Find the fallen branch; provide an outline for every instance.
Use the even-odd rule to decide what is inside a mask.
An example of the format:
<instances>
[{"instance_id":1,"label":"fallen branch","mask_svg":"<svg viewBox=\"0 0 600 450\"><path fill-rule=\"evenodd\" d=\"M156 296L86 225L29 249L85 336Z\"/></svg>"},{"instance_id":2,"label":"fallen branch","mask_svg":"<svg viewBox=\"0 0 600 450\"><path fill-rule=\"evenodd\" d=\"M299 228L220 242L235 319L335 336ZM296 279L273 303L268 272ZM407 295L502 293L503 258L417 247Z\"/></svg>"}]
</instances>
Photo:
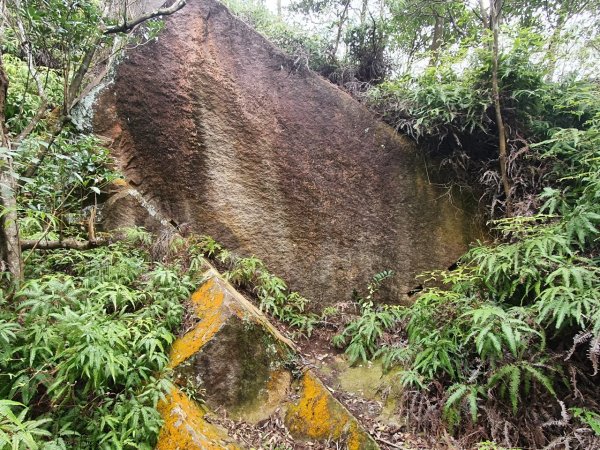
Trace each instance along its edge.
<instances>
[{"instance_id":1,"label":"fallen branch","mask_svg":"<svg viewBox=\"0 0 600 450\"><path fill-rule=\"evenodd\" d=\"M111 241L104 239L100 239L87 241L72 239L66 239L61 241L35 240L21 240L21 250L32 250L30 249L43 250L69 249L80 250L86 250L109 245Z\"/></svg>"},{"instance_id":2,"label":"fallen branch","mask_svg":"<svg viewBox=\"0 0 600 450\"><path fill-rule=\"evenodd\" d=\"M187 0L178 0L171 6L164 8L160 8L154 11L142 15L134 19L130 22L126 21L122 24L109 27L104 30L105 35L117 33L126 33L130 31L138 25L152 18L160 16L170 15L176 12L185 6Z\"/></svg>"},{"instance_id":3,"label":"fallen branch","mask_svg":"<svg viewBox=\"0 0 600 450\"><path fill-rule=\"evenodd\" d=\"M375 438L375 440L381 443L385 444L390 447L399 449L403 449L406 447L399 445L395 444L382 438Z\"/></svg>"}]
</instances>

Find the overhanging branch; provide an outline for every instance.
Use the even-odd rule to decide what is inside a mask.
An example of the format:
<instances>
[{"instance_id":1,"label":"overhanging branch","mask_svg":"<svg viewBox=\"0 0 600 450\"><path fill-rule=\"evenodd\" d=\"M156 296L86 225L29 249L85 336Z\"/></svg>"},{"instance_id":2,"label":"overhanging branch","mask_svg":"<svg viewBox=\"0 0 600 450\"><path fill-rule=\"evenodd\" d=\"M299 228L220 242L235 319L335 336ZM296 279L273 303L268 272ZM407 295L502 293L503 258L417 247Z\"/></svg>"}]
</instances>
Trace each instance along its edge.
<instances>
[{"instance_id":1,"label":"overhanging branch","mask_svg":"<svg viewBox=\"0 0 600 450\"><path fill-rule=\"evenodd\" d=\"M130 22L125 22L122 24L109 27L104 31L105 35L117 33L127 33L140 24L155 17L169 15L175 13L186 5L187 0L178 0L173 5L164 8L160 8L156 10L142 15L134 19Z\"/></svg>"}]
</instances>

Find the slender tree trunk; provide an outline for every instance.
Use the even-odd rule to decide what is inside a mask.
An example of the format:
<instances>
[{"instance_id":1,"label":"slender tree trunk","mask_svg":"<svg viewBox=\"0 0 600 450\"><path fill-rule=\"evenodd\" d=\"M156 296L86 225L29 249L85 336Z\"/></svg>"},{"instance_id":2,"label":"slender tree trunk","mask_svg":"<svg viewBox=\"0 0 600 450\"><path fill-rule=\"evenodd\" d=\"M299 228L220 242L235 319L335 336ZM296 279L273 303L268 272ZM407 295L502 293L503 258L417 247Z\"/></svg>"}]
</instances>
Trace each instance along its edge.
<instances>
[{"instance_id":1,"label":"slender tree trunk","mask_svg":"<svg viewBox=\"0 0 600 450\"><path fill-rule=\"evenodd\" d=\"M564 25L566 21L566 13L560 10L558 19L556 25L551 36L548 41L548 45L545 58L548 62L548 77L551 79L556 69L557 57L557 50Z\"/></svg>"},{"instance_id":2,"label":"slender tree trunk","mask_svg":"<svg viewBox=\"0 0 600 450\"><path fill-rule=\"evenodd\" d=\"M363 26L365 25L366 21L366 17L368 9L368 0L363 0L362 3L360 14L360 25Z\"/></svg>"},{"instance_id":3,"label":"slender tree trunk","mask_svg":"<svg viewBox=\"0 0 600 450\"><path fill-rule=\"evenodd\" d=\"M479 3L480 15L483 22L483 27L484 29L488 29L490 27L489 23L488 12L487 12L484 0L479 0Z\"/></svg>"},{"instance_id":4,"label":"slender tree trunk","mask_svg":"<svg viewBox=\"0 0 600 450\"><path fill-rule=\"evenodd\" d=\"M282 0L277 0L276 4L277 10L277 15L280 20L282 17Z\"/></svg>"},{"instance_id":5,"label":"slender tree trunk","mask_svg":"<svg viewBox=\"0 0 600 450\"><path fill-rule=\"evenodd\" d=\"M435 66L439 59L439 51L441 46L443 42L444 22L444 17L436 14L431 46L430 44L430 49L431 57L429 62L429 66Z\"/></svg>"},{"instance_id":6,"label":"slender tree trunk","mask_svg":"<svg viewBox=\"0 0 600 450\"><path fill-rule=\"evenodd\" d=\"M13 175L12 158L7 154L0 155L0 204L2 207L2 214L0 218L0 254L3 258L2 262L5 267L1 268L8 270L12 275L15 282L18 283L23 279L23 272L17 215L16 192L17 187L15 179ZM0 141L4 149L10 149L10 144L5 127L5 106L8 83L8 79L4 70L1 54L0 55Z\"/></svg>"},{"instance_id":7,"label":"slender tree trunk","mask_svg":"<svg viewBox=\"0 0 600 450\"><path fill-rule=\"evenodd\" d=\"M350 0L346 0L338 25L337 33L335 43L330 55L333 62L337 59L337 53L341 39L342 35L343 27L346 21L348 13L349 6L350 4Z\"/></svg>"},{"instance_id":8,"label":"slender tree trunk","mask_svg":"<svg viewBox=\"0 0 600 450\"><path fill-rule=\"evenodd\" d=\"M500 171L503 188L505 194L506 210L506 215L510 217L510 185L507 168L508 164L508 157L505 126L502 114L499 87L498 73L499 71L499 26L502 4L503 0L492 0L490 11L490 25L492 29L493 36L492 53L492 93L495 111L498 135Z\"/></svg>"}]
</instances>

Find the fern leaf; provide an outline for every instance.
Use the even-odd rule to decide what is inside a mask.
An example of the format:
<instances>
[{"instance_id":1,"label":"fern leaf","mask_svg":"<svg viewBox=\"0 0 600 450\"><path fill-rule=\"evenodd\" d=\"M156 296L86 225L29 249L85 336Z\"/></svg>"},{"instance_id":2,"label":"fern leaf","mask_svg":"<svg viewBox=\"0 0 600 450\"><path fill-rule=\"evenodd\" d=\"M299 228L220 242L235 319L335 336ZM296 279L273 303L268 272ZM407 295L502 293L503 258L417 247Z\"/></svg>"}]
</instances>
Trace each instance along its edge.
<instances>
[{"instance_id":1,"label":"fern leaf","mask_svg":"<svg viewBox=\"0 0 600 450\"><path fill-rule=\"evenodd\" d=\"M517 366L512 366L509 389L510 400L512 405L513 413L516 414L517 412L519 397L519 391L521 379L521 371Z\"/></svg>"}]
</instances>

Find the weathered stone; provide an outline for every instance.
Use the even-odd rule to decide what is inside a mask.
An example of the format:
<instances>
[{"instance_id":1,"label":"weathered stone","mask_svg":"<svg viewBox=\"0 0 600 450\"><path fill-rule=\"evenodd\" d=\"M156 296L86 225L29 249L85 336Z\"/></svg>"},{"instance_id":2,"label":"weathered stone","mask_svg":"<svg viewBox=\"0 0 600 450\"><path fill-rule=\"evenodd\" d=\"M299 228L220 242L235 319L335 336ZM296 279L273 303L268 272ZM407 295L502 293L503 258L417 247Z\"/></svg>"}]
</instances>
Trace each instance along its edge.
<instances>
[{"instance_id":1,"label":"weathered stone","mask_svg":"<svg viewBox=\"0 0 600 450\"><path fill-rule=\"evenodd\" d=\"M305 371L299 383L300 396L298 400L288 407L285 418L286 424L291 433L302 438L310 438L322 441L330 439L335 441L344 440L347 450L373 450L379 448L375 442L362 428L357 421L329 392L312 371Z\"/></svg>"},{"instance_id":2,"label":"weathered stone","mask_svg":"<svg viewBox=\"0 0 600 450\"><path fill-rule=\"evenodd\" d=\"M414 276L423 271L450 266L474 237L474 218L460 209L460 199L452 199L430 182L421 159L408 139L401 137L343 91L290 59L214 0L190 0L184 9L166 19L166 27L156 42L133 49L117 70L115 82L99 96L95 110L95 131L108 139L121 168L134 187L161 209L162 214L178 223L191 223L197 232L211 235L230 249L247 256L254 254L266 262L270 269L319 306L350 298L353 288L363 288L371 276L387 268L396 271L391 294L404 294L415 286ZM124 214L116 225L139 224L139 217Z\"/></svg>"},{"instance_id":3,"label":"weathered stone","mask_svg":"<svg viewBox=\"0 0 600 450\"><path fill-rule=\"evenodd\" d=\"M175 376L179 383L192 388L204 396L210 407L226 407L235 417L245 417L259 405L268 418L270 412L262 407L269 397L269 385L279 371L293 356L294 346L275 329L257 309L214 271L209 271L207 275L208 279L200 289L192 295L192 303L195 315L200 319L193 329L174 343L171 354L171 365L175 370Z\"/></svg>"},{"instance_id":4,"label":"weathered stone","mask_svg":"<svg viewBox=\"0 0 600 450\"><path fill-rule=\"evenodd\" d=\"M169 363L175 371L175 383L203 397L208 408L227 411L227 416L250 423L257 423L279 413L294 437L302 441L330 441L344 443L349 450L366 450L379 448L354 418L331 394L311 370L302 370L296 380L290 365L296 358L294 345L279 333L258 310L212 269L205 274L206 281L193 295L190 302L193 314L198 320L185 335L174 342ZM228 448L230 441L219 430L208 429L202 413L181 391L175 390L166 402L160 405L166 424L160 436L159 449L184 448L196 449L205 447L186 447L180 443L200 441L202 437L218 447L204 448Z\"/></svg>"},{"instance_id":5,"label":"weathered stone","mask_svg":"<svg viewBox=\"0 0 600 450\"><path fill-rule=\"evenodd\" d=\"M237 450L242 448L229 438L226 431L204 420L204 411L178 389L174 389L166 399L159 404L159 408L164 420L164 424L155 450Z\"/></svg>"}]
</instances>

